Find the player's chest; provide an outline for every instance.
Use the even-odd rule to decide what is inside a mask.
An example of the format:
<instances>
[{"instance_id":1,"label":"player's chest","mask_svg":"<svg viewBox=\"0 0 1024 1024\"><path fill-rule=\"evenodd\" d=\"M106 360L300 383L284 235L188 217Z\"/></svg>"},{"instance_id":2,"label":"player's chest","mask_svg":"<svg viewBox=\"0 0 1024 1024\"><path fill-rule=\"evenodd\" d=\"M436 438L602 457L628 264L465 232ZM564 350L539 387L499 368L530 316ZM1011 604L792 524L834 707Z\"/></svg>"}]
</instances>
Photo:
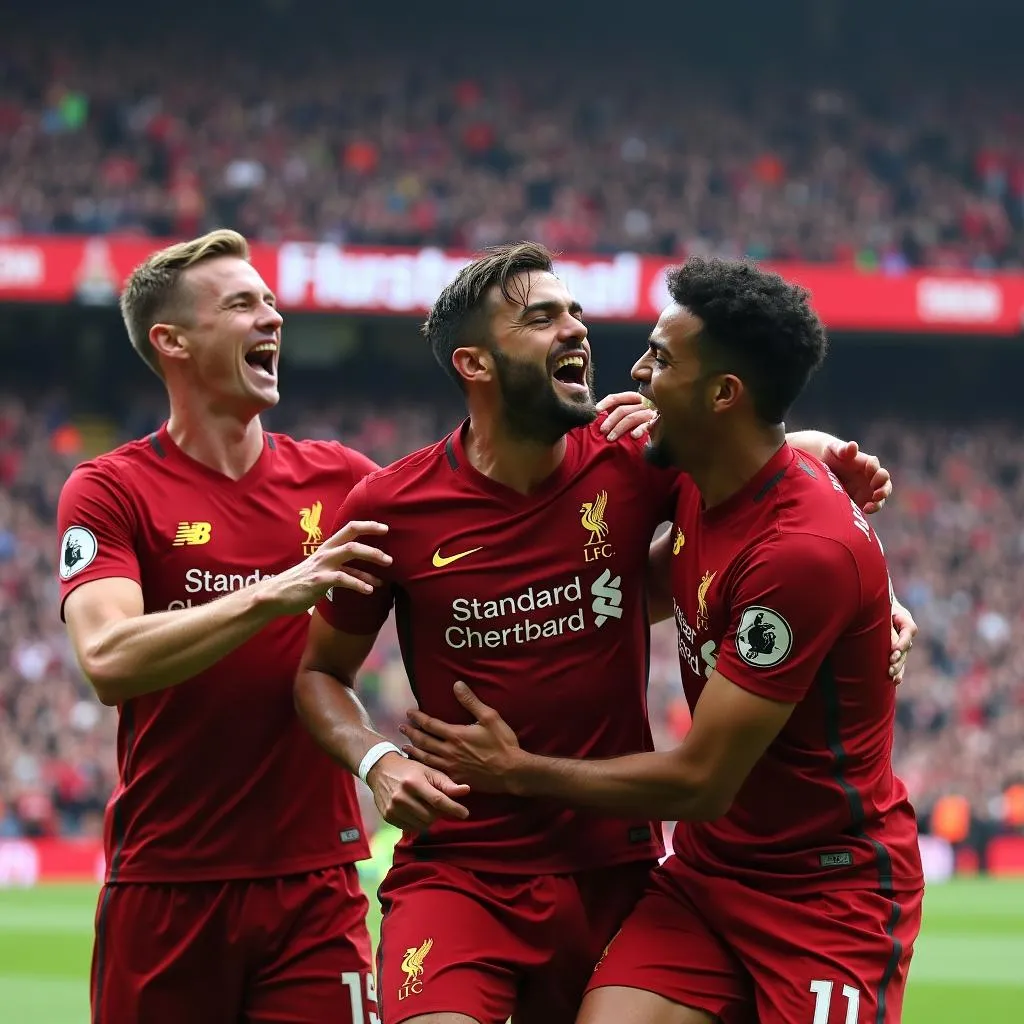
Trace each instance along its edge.
<instances>
[{"instance_id":1,"label":"player's chest","mask_svg":"<svg viewBox=\"0 0 1024 1024\"><path fill-rule=\"evenodd\" d=\"M515 623L519 618L543 611L546 617L576 613L585 605L590 616L620 619L625 605L637 599L644 589L648 549L654 525L651 514L628 492L616 493L615 487L583 484L568 488L541 507L529 508L468 496L450 501L430 515L427 509L395 531L397 580L420 619L440 618L471 622ZM593 613L595 605L605 610Z\"/></svg>"},{"instance_id":2,"label":"player's chest","mask_svg":"<svg viewBox=\"0 0 1024 1024\"><path fill-rule=\"evenodd\" d=\"M254 488L247 490L210 487L151 503L140 525L140 555L144 591L169 607L184 607L202 603L283 572L317 549L332 521L341 497L326 483L313 481L309 484Z\"/></svg>"}]
</instances>

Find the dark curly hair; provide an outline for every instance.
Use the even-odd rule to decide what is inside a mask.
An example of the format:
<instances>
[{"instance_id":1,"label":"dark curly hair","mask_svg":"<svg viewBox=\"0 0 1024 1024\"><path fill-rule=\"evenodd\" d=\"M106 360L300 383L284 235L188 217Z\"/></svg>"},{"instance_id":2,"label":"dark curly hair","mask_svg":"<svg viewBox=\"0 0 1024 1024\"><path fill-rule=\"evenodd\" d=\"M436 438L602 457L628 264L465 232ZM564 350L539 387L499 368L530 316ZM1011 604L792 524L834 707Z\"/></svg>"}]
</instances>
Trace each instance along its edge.
<instances>
[{"instance_id":1,"label":"dark curly hair","mask_svg":"<svg viewBox=\"0 0 1024 1024\"><path fill-rule=\"evenodd\" d=\"M470 343L487 344L485 297L491 287L496 285L509 302L526 301L525 295L512 295L510 290L514 276L526 272L551 272L553 268L553 254L540 243L523 241L488 249L478 258L463 268L452 282L442 292L434 304L422 329L439 364L462 389L465 385L452 363L452 355L456 348L467 343L471 334L479 335Z\"/></svg>"},{"instance_id":2,"label":"dark curly hair","mask_svg":"<svg viewBox=\"0 0 1024 1024\"><path fill-rule=\"evenodd\" d=\"M758 418L769 424L781 423L805 384L824 359L829 343L823 326L809 303L809 291L746 262L692 257L681 266L672 269L667 276L668 290L673 300L697 316L705 325L697 339L703 373L734 373L749 389Z\"/></svg>"}]
</instances>

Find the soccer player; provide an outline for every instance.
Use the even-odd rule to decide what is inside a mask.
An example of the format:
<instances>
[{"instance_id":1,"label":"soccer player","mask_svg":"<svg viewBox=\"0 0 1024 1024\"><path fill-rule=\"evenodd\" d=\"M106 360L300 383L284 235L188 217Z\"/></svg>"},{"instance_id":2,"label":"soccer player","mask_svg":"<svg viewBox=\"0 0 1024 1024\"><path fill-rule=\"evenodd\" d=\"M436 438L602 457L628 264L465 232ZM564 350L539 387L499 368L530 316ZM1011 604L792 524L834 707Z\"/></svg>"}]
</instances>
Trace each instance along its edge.
<instances>
[{"instance_id":1,"label":"soccer player","mask_svg":"<svg viewBox=\"0 0 1024 1024\"><path fill-rule=\"evenodd\" d=\"M684 689L694 717L690 731L676 750L600 760L550 759L522 729L523 749L508 725L459 682L458 700L479 724L451 727L414 712L410 736L424 762L503 800L530 798L608 814L642 814L677 822L673 856L655 871L647 891L595 970L579 1024L644 1024L898 1022L921 911L923 881L914 811L891 763L895 691L884 664L890 636L891 586L884 556L873 529L824 464L786 443L782 418L826 352L825 334L803 290L745 264L692 259L669 275L670 302L632 373L659 411L650 433L652 463L685 469L660 571L672 590Z\"/></svg>"},{"instance_id":2,"label":"soccer player","mask_svg":"<svg viewBox=\"0 0 1024 1024\"><path fill-rule=\"evenodd\" d=\"M352 682L393 604L408 675L421 707L438 716L459 714L451 683L469 672L535 750L549 754L608 757L652 748L646 713L648 624L646 580L650 540L657 526L673 514L677 473L644 462L642 441L630 437L610 444L602 434L593 400L591 351L580 308L552 271L551 255L539 245L524 243L499 249L466 267L438 299L424 329L437 358L466 394L470 418L446 439L362 480L344 504L338 519L378 517L390 525L381 545L395 560L379 572L387 585L356 601L338 589L319 603L295 688L298 711L328 752L368 781L384 818L406 830L380 892L384 916L377 978L384 1024L502 1024L510 1016L525 1024L571 1023L594 962L636 900L662 847L649 813L621 808L618 817L570 811L553 802L470 795L462 801L472 814L467 820L437 820L427 806L414 816L390 804L403 790L401 753L371 728L355 699Z\"/></svg>"},{"instance_id":3,"label":"soccer player","mask_svg":"<svg viewBox=\"0 0 1024 1024\"><path fill-rule=\"evenodd\" d=\"M377 467L368 459L336 443L304 441L262 431L259 414L277 404L282 317L237 232L221 231L157 252L133 272L120 301L130 341L167 387L171 418L157 432L77 467L64 486L59 505L61 611L82 669L103 702L120 708L117 750L120 777L105 820L106 880L99 901L91 983L94 1024L321 1021L361 1024L376 1010L365 910L354 864L369 853L351 776L326 759L295 716L291 692L313 605L330 587L363 596L377 580L348 564L354 558L375 569L390 560L371 544L387 527L371 521L349 523L327 538L323 531L355 482ZM410 789L455 814L464 812L429 782L407 775Z\"/></svg>"}]
</instances>

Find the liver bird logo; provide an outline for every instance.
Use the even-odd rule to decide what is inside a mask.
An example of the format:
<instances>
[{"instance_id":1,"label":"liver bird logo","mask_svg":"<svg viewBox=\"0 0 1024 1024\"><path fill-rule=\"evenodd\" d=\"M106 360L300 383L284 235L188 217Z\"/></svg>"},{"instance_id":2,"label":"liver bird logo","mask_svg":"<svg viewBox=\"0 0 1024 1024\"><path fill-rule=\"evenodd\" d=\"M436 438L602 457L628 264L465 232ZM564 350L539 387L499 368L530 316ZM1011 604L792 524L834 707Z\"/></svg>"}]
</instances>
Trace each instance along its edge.
<instances>
[{"instance_id":1,"label":"liver bird logo","mask_svg":"<svg viewBox=\"0 0 1024 1024\"><path fill-rule=\"evenodd\" d=\"M698 605L697 620L697 626L698 630L703 630L707 628L708 620L707 593L716 575L716 571L704 573L701 583L698 585L697 596Z\"/></svg>"},{"instance_id":2,"label":"liver bird logo","mask_svg":"<svg viewBox=\"0 0 1024 1024\"><path fill-rule=\"evenodd\" d=\"M411 947L406 950L402 963L402 969L406 975L406 985L411 985L419 979L424 973L424 961L432 948L433 940L428 937L419 947Z\"/></svg>"},{"instance_id":3,"label":"liver bird logo","mask_svg":"<svg viewBox=\"0 0 1024 1024\"><path fill-rule=\"evenodd\" d=\"M311 507L301 508L300 513L300 527L307 532L304 544L311 546L321 543L323 535L320 523L322 512L322 502L316 501Z\"/></svg>"},{"instance_id":4,"label":"liver bird logo","mask_svg":"<svg viewBox=\"0 0 1024 1024\"><path fill-rule=\"evenodd\" d=\"M605 511L608 499L607 491L601 490L593 502L584 502L580 509L582 526L590 532L590 538L585 546L595 545L604 541L608 536L609 528L605 520Z\"/></svg>"}]
</instances>

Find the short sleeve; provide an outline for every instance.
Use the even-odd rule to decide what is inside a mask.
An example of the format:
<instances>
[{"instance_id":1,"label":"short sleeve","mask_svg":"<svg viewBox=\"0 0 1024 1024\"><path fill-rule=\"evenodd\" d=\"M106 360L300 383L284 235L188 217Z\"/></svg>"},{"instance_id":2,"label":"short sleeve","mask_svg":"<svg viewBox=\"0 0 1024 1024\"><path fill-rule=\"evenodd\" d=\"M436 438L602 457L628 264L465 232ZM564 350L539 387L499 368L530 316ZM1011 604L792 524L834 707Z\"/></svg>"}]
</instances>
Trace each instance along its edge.
<instances>
[{"instance_id":1,"label":"short sleeve","mask_svg":"<svg viewBox=\"0 0 1024 1024\"><path fill-rule=\"evenodd\" d=\"M62 620L65 600L78 586L98 579L124 577L141 583L141 574L135 546L136 520L130 500L111 474L93 463L76 468L65 483L58 502L57 523L59 538L57 557L57 573L60 585L60 612Z\"/></svg>"},{"instance_id":2,"label":"short sleeve","mask_svg":"<svg viewBox=\"0 0 1024 1024\"><path fill-rule=\"evenodd\" d=\"M355 635L367 635L377 632L386 620L393 604L393 589L381 566L352 562L352 567L363 569L384 580L384 584L368 595L343 588L333 588L316 606L321 616L336 630ZM339 510L331 527L332 535L349 522L360 520L386 521L379 507L374 505L368 493L368 480L364 477L353 488ZM387 538L373 537L370 543L387 552Z\"/></svg>"},{"instance_id":3,"label":"short sleeve","mask_svg":"<svg viewBox=\"0 0 1024 1024\"><path fill-rule=\"evenodd\" d=\"M862 599L859 573L853 554L836 540L805 534L785 534L753 551L748 564L741 566L730 587L730 621L715 668L730 682L762 697L794 704L804 697L834 645L858 613Z\"/></svg>"},{"instance_id":4,"label":"short sleeve","mask_svg":"<svg viewBox=\"0 0 1024 1024\"><path fill-rule=\"evenodd\" d=\"M364 478L381 468L367 456L354 449L342 446L346 452L351 473L351 479L353 487Z\"/></svg>"}]
</instances>

